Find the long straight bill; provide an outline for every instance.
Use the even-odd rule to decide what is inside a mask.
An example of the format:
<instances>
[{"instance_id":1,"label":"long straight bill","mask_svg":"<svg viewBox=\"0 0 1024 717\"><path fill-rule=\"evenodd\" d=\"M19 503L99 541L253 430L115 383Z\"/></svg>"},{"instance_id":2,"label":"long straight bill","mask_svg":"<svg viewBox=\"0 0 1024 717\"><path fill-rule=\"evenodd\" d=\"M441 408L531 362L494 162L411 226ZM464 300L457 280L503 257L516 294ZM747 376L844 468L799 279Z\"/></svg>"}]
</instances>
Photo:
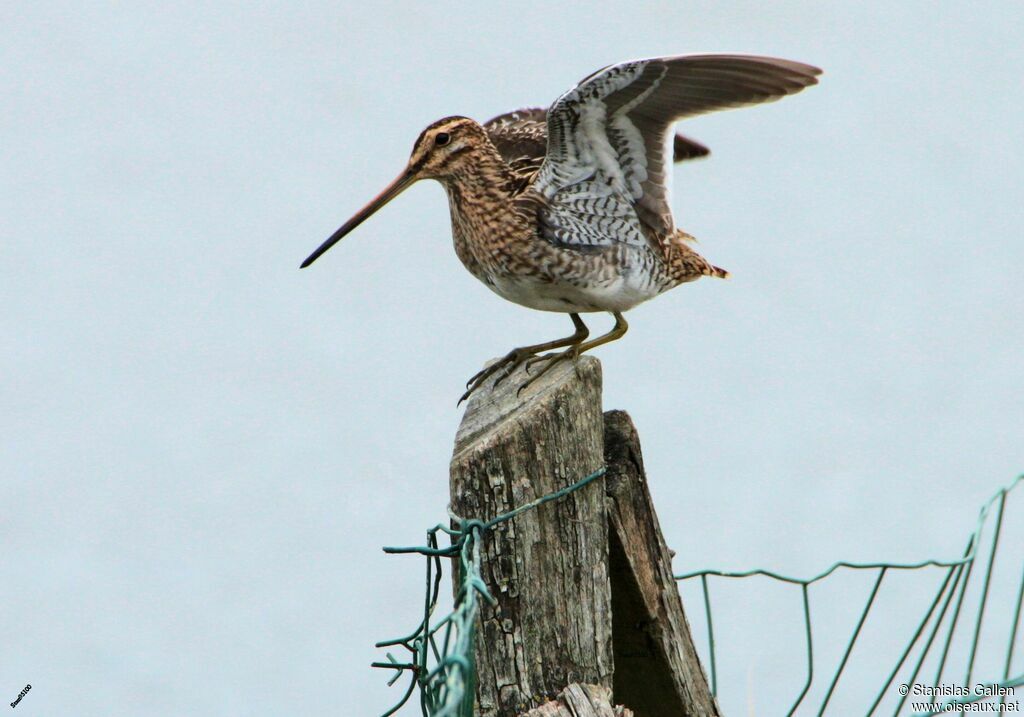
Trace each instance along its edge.
<instances>
[{"instance_id":1,"label":"long straight bill","mask_svg":"<svg viewBox=\"0 0 1024 717\"><path fill-rule=\"evenodd\" d=\"M405 171L397 178L345 223L326 240L301 264L300 268L306 268L327 251L342 238L399 194L411 183L412 175L409 171Z\"/></svg>"}]
</instances>

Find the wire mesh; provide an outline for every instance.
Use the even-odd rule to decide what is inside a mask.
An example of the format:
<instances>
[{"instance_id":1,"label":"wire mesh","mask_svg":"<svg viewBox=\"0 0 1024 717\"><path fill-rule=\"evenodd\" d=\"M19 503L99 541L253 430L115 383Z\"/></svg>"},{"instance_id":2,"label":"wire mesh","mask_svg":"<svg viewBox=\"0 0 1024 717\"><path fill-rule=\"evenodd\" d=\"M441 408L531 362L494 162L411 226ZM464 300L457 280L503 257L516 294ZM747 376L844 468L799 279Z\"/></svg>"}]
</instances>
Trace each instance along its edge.
<instances>
[{"instance_id":1,"label":"wire mesh","mask_svg":"<svg viewBox=\"0 0 1024 717\"><path fill-rule=\"evenodd\" d=\"M383 548L388 554L413 553L426 557L425 593L422 618L410 635L377 643L378 648L403 647L411 656L403 662L387 651L387 661L371 663L375 667L396 671L387 684L391 685L408 672L411 676L400 700L381 717L390 717L408 703L418 686L420 707L424 717L472 717L474 697L474 628L482 599L493 603L481 573L481 543L490 529L522 513L580 489L605 474L604 467L573 484L487 521L460 518L449 511L452 527L439 524L427 531L426 546ZM968 585L978 558L984 529L995 509L995 526L984 570L983 583L971 633L963 685L970 687L1009 493L1024 482L1024 474L1002 488L983 505L962 557L951 560L930 559L914 563L860 563L840 561L811 578L794 577L760 568L742 572L705 569L674 576L679 582L700 578L708 639L707 655L713 695L719 696L718 657L715 643L710 578L746 578L760 576L799 587L802 601L807 678L786 714L793 715L807 697L814 680L814 648L810 588L840 570L877 571L872 588L816 713L821 717L831 701L886 577L893 572L938 568L946 571L941 585L865 714L873 715L928 628L907 683L915 684L946 622L937 669L931 684L936 689L946 671L951 645L961 621ZM982 694L971 693L936 705L933 711L920 713L921 717L953 711L965 711L965 707L998 696L1000 706L1005 702L1004 690L1024 685L1024 672L1011 677L1024 596L1024 572L1022 568L1001 677L981 684ZM458 561L458 587L452 612L432 623L438 601L443 571L442 558ZM906 705L908 695L902 693L893 715L898 715ZM447 534L451 545L440 547L438 535Z\"/></svg>"},{"instance_id":2,"label":"wire mesh","mask_svg":"<svg viewBox=\"0 0 1024 717\"><path fill-rule=\"evenodd\" d=\"M462 519L449 511L452 528L439 524L427 531L427 544L423 546L383 548L388 554L415 553L426 556L426 592L422 619L410 635L377 643L378 648L402 646L412 654L409 662L398 661L390 652L386 653L387 662L373 662L372 667L396 670L388 685L394 684L406 671L412 675L407 688L399 702L381 716L390 717L408 702L418 685L420 689L420 704L423 717L473 717L475 671L473 654L474 630L480 599L494 602L481 576L481 542L490 529L525 512L579 490L605 474L606 468L601 468L576 483L537 499L487 521ZM459 583L452 612L431 625L431 620L438 602L442 572L442 558L457 559ZM439 547L437 535L441 533L449 535L450 546Z\"/></svg>"},{"instance_id":3,"label":"wire mesh","mask_svg":"<svg viewBox=\"0 0 1024 717\"><path fill-rule=\"evenodd\" d=\"M930 683L933 695L938 695L953 639L956 634L969 582L978 557L984 529L995 510L995 526L987 559L984 563L984 576L973 626L963 682L958 684L968 693L935 705L933 710L918 714L931 716L946 712L963 711L964 706L997 697L1000 707L1005 703L1005 690L1024 685L1024 673L1011 676L1024 592L1024 568L1014 607L1011 631L1005 652L1001 677L975 685L972 680L1004 518L1008 494L1024 481L1023 474L994 494L982 507L974 530L969 538L963 556L954 560L927 560L915 563L869 563L837 562L821 573L809 578L792 577L763 569L736 572L708 569L695 571L675 576L678 582L700 578L704 603L708 642L707 652L713 693L718 696L717 651L714 636L709 578L746 578L761 576L800 587L802 595L806 652L806 681L786 713L792 716L804 700L813 682L814 664L810 587L841 570L877 570L877 575L871 592L853 630L816 714L823 715L830 702L886 576L892 572L936 568L945 569L946 573L941 585L881 687L866 710L866 716L875 714L891 686L931 623L931 628L923 642L911 672L901 687L915 685L927 658L932 655L950 605L956 602L945 628L937 670ZM910 692L899 689L900 698L892 714L897 715L905 708Z\"/></svg>"}]
</instances>

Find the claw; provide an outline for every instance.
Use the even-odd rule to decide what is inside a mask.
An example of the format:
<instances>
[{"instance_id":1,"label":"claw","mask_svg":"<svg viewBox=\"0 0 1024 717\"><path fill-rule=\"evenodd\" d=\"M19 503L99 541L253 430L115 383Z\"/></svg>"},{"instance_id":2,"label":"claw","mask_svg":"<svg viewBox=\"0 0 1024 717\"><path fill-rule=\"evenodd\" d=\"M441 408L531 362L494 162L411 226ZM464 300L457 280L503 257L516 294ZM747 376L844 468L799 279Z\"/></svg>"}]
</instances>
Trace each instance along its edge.
<instances>
[{"instance_id":1,"label":"claw","mask_svg":"<svg viewBox=\"0 0 1024 717\"><path fill-rule=\"evenodd\" d=\"M466 383L466 389L470 388L482 375L486 373L488 367L485 367L472 376Z\"/></svg>"},{"instance_id":2,"label":"claw","mask_svg":"<svg viewBox=\"0 0 1024 717\"><path fill-rule=\"evenodd\" d=\"M494 374L499 374L493 385L498 385L514 372L517 366L532 355L521 349L514 349L501 359L479 371L467 382L467 390L458 401L457 406L467 399L470 395L487 381Z\"/></svg>"},{"instance_id":3,"label":"claw","mask_svg":"<svg viewBox=\"0 0 1024 717\"><path fill-rule=\"evenodd\" d=\"M527 361L527 369L534 363L545 362L545 364L536 375L530 376L520 387L517 392L517 398L524 389L531 385L539 379L558 363L567 359L577 360L580 354L578 346L573 346L561 352L533 357Z\"/></svg>"},{"instance_id":4,"label":"claw","mask_svg":"<svg viewBox=\"0 0 1024 717\"><path fill-rule=\"evenodd\" d=\"M526 360L525 365L528 373L529 371L530 367L537 363L551 360L560 355L561 352L557 353L551 353L533 356Z\"/></svg>"},{"instance_id":5,"label":"claw","mask_svg":"<svg viewBox=\"0 0 1024 717\"><path fill-rule=\"evenodd\" d=\"M495 388L498 386L514 372L515 365L511 363L507 364L494 381L493 385Z\"/></svg>"},{"instance_id":6,"label":"claw","mask_svg":"<svg viewBox=\"0 0 1024 717\"><path fill-rule=\"evenodd\" d=\"M574 334L565 338L534 345L514 349L501 359L477 372L466 384L467 390L457 402L457 406L467 399L492 376L497 374L493 386L498 386L513 374L519 366L524 364L528 375L531 364L541 360L554 361L564 353L537 355L537 352L571 345L573 350L585 340L589 334L586 326L575 313L570 313L575 329ZM550 362L538 375L533 377L518 390L520 390L544 373L550 366Z\"/></svg>"}]
</instances>

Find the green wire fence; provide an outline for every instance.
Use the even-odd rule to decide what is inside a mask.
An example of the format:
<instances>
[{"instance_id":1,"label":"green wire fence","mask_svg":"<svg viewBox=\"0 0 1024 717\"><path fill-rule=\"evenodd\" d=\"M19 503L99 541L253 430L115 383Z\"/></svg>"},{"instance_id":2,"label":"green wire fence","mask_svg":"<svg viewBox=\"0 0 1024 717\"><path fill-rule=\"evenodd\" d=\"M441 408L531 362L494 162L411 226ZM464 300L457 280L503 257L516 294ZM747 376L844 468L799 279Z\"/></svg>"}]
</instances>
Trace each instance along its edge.
<instances>
[{"instance_id":1,"label":"green wire fence","mask_svg":"<svg viewBox=\"0 0 1024 717\"><path fill-rule=\"evenodd\" d=\"M410 635L377 643L377 648L404 647L411 655L405 662L386 652L387 662L375 662L372 666L396 671L388 684L393 684L405 673L411 673L409 684L398 702L381 717L390 717L407 703L418 686L423 717L472 717L474 694L474 627L481 599L494 603L481 577L481 543L490 529L544 503L561 498L604 475L603 468L575 483L485 522L460 518L450 513L453 528L440 524L427 531L426 546L383 548L388 553L414 553L426 556L426 586L422 618ZM984 504L962 557L954 560L928 560L916 563L855 563L843 561L810 578L791 577L763 569L740 572L702 570L674 576L679 582L700 578L705 611L712 690L718 696L717 658L708 578L745 578L761 576L800 587L803 609L807 673L803 687L786 714L792 716L802 704L814 681L814 662L810 587L842 569L877 571L873 587L816 714L824 715L887 574L892 572L935 568L946 569L942 584L865 714L873 715L930 623L931 627L905 684L915 684L949 613L938 665L931 683L934 690L941 683L985 527L995 506L995 525L971 637L963 685L970 688L1008 494L1024 481L1024 474L1002 488ZM1001 691L1024 685L1024 673L1010 677L1024 596L1024 573L1022 569L1002 676L999 680L982 683L982 694L971 694L938 705L924 716L964 709L968 705L997 696L1001 707L1006 700ZM442 558L457 560L459 584L452 613L432 623L442 581ZM906 705L909 694L902 694L893 714L898 715ZM438 533L448 534L451 545L439 548Z\"/></svg>"},{"instance_id":2,"label":"green wire fence","mask_svg":"<svg viewBox=\"0 0 1024 717\"><path fill-rule=\"evenodd\" d=\"M416 687L420 687L420 704L423 717L472 717L474 696L473 634L480 598L494 603L481 576L480 542L488 530L524 512L579 490L605 474L606 468L601 468L578 482L523 505L486 522L462 519L448 511L455 529L440 524L427 531L427 545L410 547L385 547L385 553L416 553L426 556L426 593L422 620L408 636L376 643L377 648L400 646L412 653L411 661L402 662L386 652L387 662L374 662L371 666L396 670L388 685L398 680L405 671L413 675L401 700L381 717L390 717L407 703ZM431 620L438 600L442 575L441 557L458 559L459 583L453 612L431 625ZM438 547L438 533L446 533L451 539L451 546Z\"/></svg>"},{"instance_id":3,"label":"green wire fence","mask_svg":"<svg viewBox=\"0 0 1024 717\"><path fill-rule=\"evenodd\" d=\"M932 694L942 694L937 690L946 666L950 648L959 623L965 595L975 566L983 531L992 511L996 507L995 525L974 623L962 686L971 694L937 705L935 710L919 714L932 715L955 710L957 705L968 705L997 695L1001 706L1006 700L1001 690L1024 685L1024 673L1010 677L1024 594L1024 569L1022 571L1001 680L982 683L981 694L975 694L971 680L989 594L989 589L1001 533L1008 494L1024 480L1022 474L990 498L982 507L975 529L970 536L963 557L955 560L930 560L907 564L838 562L823 572L810 578L796 578L761 569L738 572L702 570L675 576L680 582L700 577L708 638L708 654L713 694L718 695L715 642L708 577L743 578L762 576L798 586L801 592L805 633L807 676L802 688L786 714L793 715L809 691L814 677L813 640L809 588L841 569L878 571L873 587L816 714L823 715L833 695L885 577L891 571L914 570L932 567L946 569L944 580L885 681L864 715L874 714L931 621L932 626L921 648L911 673L902 683L908 686L915 685L924 664L932 650L954 596L955 604L946 628L937 669L931 682ZM893 713L897 715L902 711L912 690L903 693ZM932 623L937 607L939 611Z\"/></svg>"}]
</instances>

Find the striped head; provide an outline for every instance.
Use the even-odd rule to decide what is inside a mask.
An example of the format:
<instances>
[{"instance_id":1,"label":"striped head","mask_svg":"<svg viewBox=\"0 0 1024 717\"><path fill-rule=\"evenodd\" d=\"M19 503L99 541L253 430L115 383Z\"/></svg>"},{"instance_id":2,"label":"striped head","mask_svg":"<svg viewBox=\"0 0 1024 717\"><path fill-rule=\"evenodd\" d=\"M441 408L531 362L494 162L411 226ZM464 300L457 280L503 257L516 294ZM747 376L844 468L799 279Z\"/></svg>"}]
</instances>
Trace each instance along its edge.
<instances>
[{"instance_id":1,"label":"striped head","mask_svg":"<svg viewBox=\"0 0 1024 717\"><path fill-rule=\"evenodd\" d=\"M483 127L474 120L459 116L451 116L433 123L423 130L416 142L406 168L394 181L344 224L301 264L303 268L307 267L347 234L407 188L420 179L450 180L472 170L480 158L480 151L486 147L495 152Z\"/></svg>"},{"instance_id":2,"label":"striped head","mask_svg":"<svg viewBox=\"0 0 1024 717\"><path fill-rule=\"evenodd\" d=\"M414 146L407 170L415 175L415 179L446 179L458 175L473 165L475 156L481 147L490 143L485 131L479 123L466 117L452 116L437 121L428 126L419 136Z\"/></svg>"}]
</instances>

